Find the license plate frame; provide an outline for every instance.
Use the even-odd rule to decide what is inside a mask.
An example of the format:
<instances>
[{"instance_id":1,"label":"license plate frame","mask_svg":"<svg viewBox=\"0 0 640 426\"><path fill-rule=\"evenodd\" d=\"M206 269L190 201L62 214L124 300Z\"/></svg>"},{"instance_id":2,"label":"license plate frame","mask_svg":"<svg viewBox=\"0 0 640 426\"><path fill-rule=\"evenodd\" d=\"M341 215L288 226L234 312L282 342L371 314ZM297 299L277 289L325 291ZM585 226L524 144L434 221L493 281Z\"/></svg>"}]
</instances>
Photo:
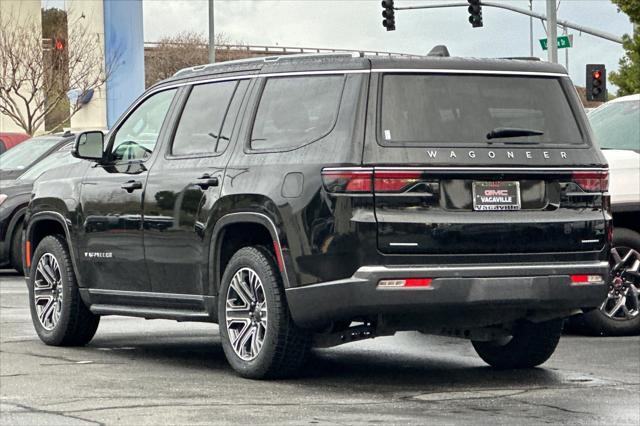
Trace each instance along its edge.
<instances>
[{"instance_id":1,"label":"license plate frame","mask_svg":"<svg viewBox=\"0 0 640 426\"><path fill-rule=\"evenodd\" d=\"M472 181L473 207L473 211L516 211L521 210L521 202L520 181Z\"/></svg>"}]
</instances>

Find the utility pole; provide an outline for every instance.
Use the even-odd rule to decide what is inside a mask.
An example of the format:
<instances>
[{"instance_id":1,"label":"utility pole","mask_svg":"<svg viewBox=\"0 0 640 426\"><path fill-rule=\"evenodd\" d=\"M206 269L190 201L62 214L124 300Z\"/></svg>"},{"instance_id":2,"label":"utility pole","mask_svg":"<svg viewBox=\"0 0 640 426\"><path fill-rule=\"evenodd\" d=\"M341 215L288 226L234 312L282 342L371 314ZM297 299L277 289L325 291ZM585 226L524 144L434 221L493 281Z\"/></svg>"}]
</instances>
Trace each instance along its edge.
<instances>
[{"instance_id":1,"label":"utility pole","mask_svg":"<svg viewBox=\"0 0 640 426\"><path fill-rule=\"evenodd\" d=\"M547 41L548 57L548 61L552 63L558 63L557 40L557 17L556 0L547 0L546 5L546 16L548 21L547 28Z\"/></svg>"},{"instance_id":2,"label":"utility pole","mask_svg":"<svg viewBox=\"0 0 640 426\"><path fill-rule=\"evenodd\" d=\"M214 0L208 0L208 6L209 28L209 63L215 63L215 43L214 20Z\"/></svg>"},{"instance_id":3,"label":"utility pole","mask_svg":"<svg viewBox=\"0 0 640 426\"><path fill-rule=\"evenodd\" d=\"M529 24L530 42L530 57L534 57L534 52L533 31L533 17L529 15L529 20L530 20ZM533 12L532 3L533 5L533 0L529 0L529 10Z\"/></svg>"},{"instance_id":4,"label":"utility pole","mask_svg":"<svg viewBox=\"0 0 640 426\"><path fill-rule=\"evenodd\" d=\"M569 68L569 49L567 48L565 48L565 67L567 70L568 72ZM564 27L563 28L563 35L569 37L568 30L566 26Z\"/></svg>"}]
</instances>

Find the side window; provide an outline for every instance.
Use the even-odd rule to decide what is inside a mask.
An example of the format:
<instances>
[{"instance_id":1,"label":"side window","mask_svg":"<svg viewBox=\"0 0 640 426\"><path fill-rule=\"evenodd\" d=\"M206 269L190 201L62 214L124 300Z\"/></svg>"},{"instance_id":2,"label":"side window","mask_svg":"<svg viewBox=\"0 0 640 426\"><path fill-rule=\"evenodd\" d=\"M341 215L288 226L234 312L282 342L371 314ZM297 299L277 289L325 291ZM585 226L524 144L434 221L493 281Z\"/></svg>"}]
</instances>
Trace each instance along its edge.
<instances>
[{"instance_id":1,"label":"side window","mask_svg":"<svg viewBox=\"0 0 640 426\"><path fill-rule=\"evenodd\" d=\"M144 160L150 156L154 149L158 139L161 128L176 91L175 88L157 93L148 98L139 105L125 120L117 130L114 139L112 150L112 159L116 161L125 160L125 161Z\"/></svg>"},{"instance_id":2,"label":"side window","mask_svg":"<svg viewBox=\"0 0 640 426\"><path fill-rule=\"evenodd\" d=\"M193 86L182 112L181 117L174 136L171 154L176 155L202 154L219 152L220 146L219 142L223 122L238 82L234 81L202 84Z\"/></svg>"},{"instance_id":3,"label":"side window","mask_svg":"<svg viewBox=\"0 0 640 426\"><path fill-rule=\"evenodd\" d=\"M249 80L241 80L238 85L235 92L234 97L230 105L219 137L216 146L215 152L217 153L225 151L230 141L233 129L244 95L249 84Z\"/></svg>"},{"instance_id":4,"label":"side window","mask_svg":"<svg viewBox=\"0 0 640 426\"><path fill-rule=\"evenodd\" d=\"M333 128L337 115L344 83L344 76L340 75L335 76L291 77L270 78L266 81L256 115L251 137L251 149L266 150L297 147L317 140L327 135Z\"/></svg>"}]
</instances>

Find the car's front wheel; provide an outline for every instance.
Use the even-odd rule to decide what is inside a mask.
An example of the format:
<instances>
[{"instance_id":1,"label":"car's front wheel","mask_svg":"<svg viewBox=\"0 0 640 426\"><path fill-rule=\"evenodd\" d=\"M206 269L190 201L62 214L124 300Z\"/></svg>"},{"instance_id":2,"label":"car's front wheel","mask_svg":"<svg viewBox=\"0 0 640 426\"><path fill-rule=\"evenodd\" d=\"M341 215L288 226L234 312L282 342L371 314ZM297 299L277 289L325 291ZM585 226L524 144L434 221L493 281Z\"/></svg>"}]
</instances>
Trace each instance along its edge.
<instances>
[{"instance_id":1,"label":"car's front wheel","mask_svg":"<svg viewBox=\"0 0 640 426\"><path fill-rule=\"evenodd\" d=\"M534 323L524 320L517 323L514 328L512 337L504 341L472 341L473 347L481 358L488 364L494 367L504 369L532 368L546 362L554 352L561 336L563 324L562 318L538 323Z\"/></svg>"},{"instance_id":2,"label":"car's front wheel","mask_svg":"<svg viewBox=\"0 0 640 426\"><path fill-rule=\"evenodd\" d=\"M35 330L42 341L48 345L59 346L80 346L89 342L96 332L100 318L90 312L81 299L68 249L65 240L59 236L46 236L38 245L35 251L28 281L29 302L31 315Z\"/></svg>"},{"instance_id":3,"label":"car's front wheel","mask_svg":"<svg viewBox=\"0 0 640 426\"><path fill-rule=\"evenodd\" d=\"M233 255L225 270L219 295L219 324L223 350L228 361L235 371L244 377L258 379L286 377L296 373L303 364L310 347L310 334L295 325L290 315L281 280L273 255L265 247L256 246L242 248Z\"/></svg>"}]
</instances>

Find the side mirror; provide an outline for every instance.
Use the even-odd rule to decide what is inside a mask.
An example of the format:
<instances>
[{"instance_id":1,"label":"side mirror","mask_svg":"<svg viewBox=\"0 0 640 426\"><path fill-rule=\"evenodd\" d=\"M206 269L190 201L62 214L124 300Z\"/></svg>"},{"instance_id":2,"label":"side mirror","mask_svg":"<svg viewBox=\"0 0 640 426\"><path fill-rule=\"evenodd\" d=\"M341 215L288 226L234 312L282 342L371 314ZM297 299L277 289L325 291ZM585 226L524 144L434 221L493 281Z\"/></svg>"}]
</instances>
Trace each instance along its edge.
<instances>
[{"instance_id":1,"label":"side mirror","mask_svg":"<svg viewBox=\"0 0 640 426\"><path fill-rule=\"evenodd\" d=\"M86 159L96 161L100 161L103 159L104 149L104 134L100 131L88 131L79 133L76 137L74 147L72 154L75 158Z\"/></svg>"}]
</instances>

